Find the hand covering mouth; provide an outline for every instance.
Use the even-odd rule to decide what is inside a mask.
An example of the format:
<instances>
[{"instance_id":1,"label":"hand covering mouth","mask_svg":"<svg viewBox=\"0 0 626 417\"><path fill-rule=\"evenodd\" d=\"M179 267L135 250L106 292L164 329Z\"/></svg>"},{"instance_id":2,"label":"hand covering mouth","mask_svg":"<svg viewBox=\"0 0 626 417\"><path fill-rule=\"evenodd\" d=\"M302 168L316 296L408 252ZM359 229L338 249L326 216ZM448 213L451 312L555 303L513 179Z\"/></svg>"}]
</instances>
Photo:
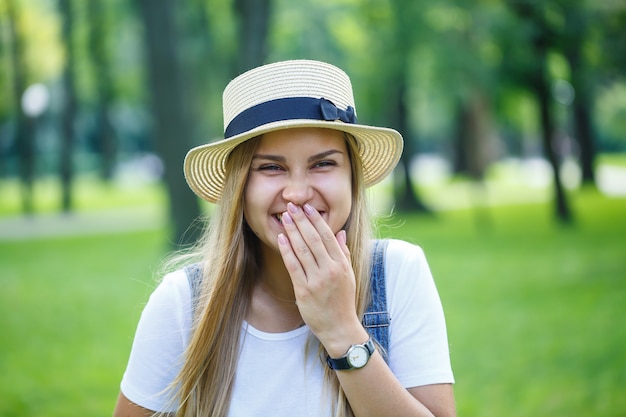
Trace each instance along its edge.
<instances>
[{"instance_id":1,"label":"hand covering mouth","mask_svg":"<svg viewBox=\"0 0 626 417\"><path fill-rule=\"evenodd\" d=\"M282 220L283 212L281 212L273 215L273 216L281 225L283 224ZM325 220L325 216L326 212L324 211L320 211L318 212Z\"/></svg>"}]
</instances>

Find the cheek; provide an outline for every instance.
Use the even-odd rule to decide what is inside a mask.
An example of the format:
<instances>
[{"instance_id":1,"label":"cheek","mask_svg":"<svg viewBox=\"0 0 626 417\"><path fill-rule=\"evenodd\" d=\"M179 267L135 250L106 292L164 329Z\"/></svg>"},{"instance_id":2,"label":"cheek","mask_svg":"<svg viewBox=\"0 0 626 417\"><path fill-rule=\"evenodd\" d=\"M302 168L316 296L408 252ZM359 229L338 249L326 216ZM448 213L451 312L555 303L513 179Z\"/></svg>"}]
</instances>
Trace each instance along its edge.
<instances>
[{"instance_id":1,"label":"cheek","mask_svg":"<svg viewBox=\"0 0 626 417\"><path fill-rule=\"evenodd\" d=\"M340 229L344 227L350 215L352 206L352 189L350 181L340 179L336 179L327 184L327 200L331 205L334 216L330 219L332 224L329 224L336 234Z\"/></svg>"},{"instance_id":2,"label":"cheek","mask_svg":"<svg viewBox=\"0 0 626 417\"><path fill-rule=\"evenodd\" d=\"M276 195L276 186L273 182L262 179L253 175L248 178L248 182L244 190L244 218L249 225L255 224L256 218L265 217Z\"/></svg>"},{"instance_id":3,"label":"cheek","mask_svg":"<svg viewBox=\"0 0 626 417\"><path fill-rule=\"evenodd\" d=\"M244 193L246 204L250 202L254 203L259 200L259 199L263 194L264 184L260 181L259 181L258 177L254 175L250 175L248 178L245 189L244 188Z\"/></svg>"},{"instance_id":4,"label":"cheek","mask_svg":"<svg viewBox=\"0 0 626 417\"><path fill-rule=\"evenodd\" d=\"M271 181L253 176L248 179L248 182L244 191L244 195L247 201L252 203L251 205L259 206L271 200L276 193L278 185L276 181Z\"/></svg>"}]
</instances>

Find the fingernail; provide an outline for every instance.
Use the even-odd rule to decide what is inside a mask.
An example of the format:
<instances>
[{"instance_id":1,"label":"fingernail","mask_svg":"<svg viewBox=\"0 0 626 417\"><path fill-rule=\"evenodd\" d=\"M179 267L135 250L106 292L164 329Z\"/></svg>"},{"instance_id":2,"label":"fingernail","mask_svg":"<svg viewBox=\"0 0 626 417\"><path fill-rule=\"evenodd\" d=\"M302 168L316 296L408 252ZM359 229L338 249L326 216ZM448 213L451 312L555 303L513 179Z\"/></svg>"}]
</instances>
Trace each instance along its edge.
<instances>
[{"instance_id":1,"label":"fingernail","mask_svg":"<svg viewBox=\"0 0 626 417\"><path fill-rule=\"evenodd\" d=\"M346 245L347 243L347 237L346 232L345 230L341 230L339 233L338 240L340 240L342 244Z\"/></svg>"},{"instance_id":2,"label":"fingernail","mask_svg":"<svg viewBox=\"0 0 626 417\"><path fill-rule=\"evenodd\" d=\"M288 241L285 235L281 233L281 234L278 235L278 243L281 245L287 245Z\"/></svg>"},{"instance_id":3,"label":"fingernail","mask_svg":"<svg viewBox=\"0 0 626 417\"><path fill-rule=\"evenodd\" d=\"M288 212L284 212L282 216L282 222L285 224L293 224L293 220L289 213Z\"/></svg>"},{"instance_id":4,"label":"fingernail","mask_svg":"<svg viewBox=\"0 0 626 417\"><path fill-rule=\"evenodd\" d=\"M304 212L308 215L310 216L314 214L315 213L315 209L311 206L309 204L305 204L303 207Z\"/></svg>"},{"instance_id":5,"label":"fingernail","mask_svg":"<svg viewBox=\"0 0 626 417\"><path fill-rule=\"evenodd\" d=\"M290 202L290 203L287 204L288 211L294 214L298 212L298 207L294 204Z\"/></svg>"}]
</instances>

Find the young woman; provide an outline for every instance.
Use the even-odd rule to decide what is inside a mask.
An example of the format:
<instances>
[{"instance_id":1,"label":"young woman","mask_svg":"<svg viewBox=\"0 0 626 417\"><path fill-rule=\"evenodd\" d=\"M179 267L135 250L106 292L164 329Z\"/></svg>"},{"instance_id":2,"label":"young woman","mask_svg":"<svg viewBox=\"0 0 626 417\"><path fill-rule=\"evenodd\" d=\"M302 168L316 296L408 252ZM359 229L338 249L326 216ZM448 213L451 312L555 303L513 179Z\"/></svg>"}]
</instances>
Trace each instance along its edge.
<instances>
[{"instance_id":1,"label":"young woman","mask_svg":"<svg viewBox=\"0 0 626 417\"><path fill-rule=\"evenodd\" d=\"M384 179L394 168L402 152L402 138L395 130L357 124L352 89L348 76L337 67L321 62L300 60L281 62L256 68L234 79L224 90L225 139L192 149L184 162L187 182L200 197L218 205L196 254L199 262L166 275L147 303L139 323L114 416L176 415L183 416L456 416L443 308L421 248L399 240L373 241L364 189Z\"/></svg>"}]
</instances>

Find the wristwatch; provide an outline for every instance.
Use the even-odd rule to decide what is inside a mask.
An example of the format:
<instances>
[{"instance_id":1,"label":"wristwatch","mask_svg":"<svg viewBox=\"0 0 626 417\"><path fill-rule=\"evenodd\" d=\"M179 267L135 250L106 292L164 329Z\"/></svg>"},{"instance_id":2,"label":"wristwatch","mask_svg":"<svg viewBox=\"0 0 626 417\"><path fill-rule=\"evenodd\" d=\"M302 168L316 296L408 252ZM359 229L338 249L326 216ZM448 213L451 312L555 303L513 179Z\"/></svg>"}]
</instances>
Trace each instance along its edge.
<instances>
[{"instance_id":1,"label":"wristwatch","mask_svg":"<svg viewBox=\"0 0 626 417\"><path fill-rule=\"evenodd\" d=\"M375 350L375 346L370 336L370 338L363 344L357 344L351 345L347 352L344 356L335 359L328 356L327 359L327 363L330 368L334 370L345 370L358 369L364 367L368 362Z\"/></svg>"}]
</instances>

